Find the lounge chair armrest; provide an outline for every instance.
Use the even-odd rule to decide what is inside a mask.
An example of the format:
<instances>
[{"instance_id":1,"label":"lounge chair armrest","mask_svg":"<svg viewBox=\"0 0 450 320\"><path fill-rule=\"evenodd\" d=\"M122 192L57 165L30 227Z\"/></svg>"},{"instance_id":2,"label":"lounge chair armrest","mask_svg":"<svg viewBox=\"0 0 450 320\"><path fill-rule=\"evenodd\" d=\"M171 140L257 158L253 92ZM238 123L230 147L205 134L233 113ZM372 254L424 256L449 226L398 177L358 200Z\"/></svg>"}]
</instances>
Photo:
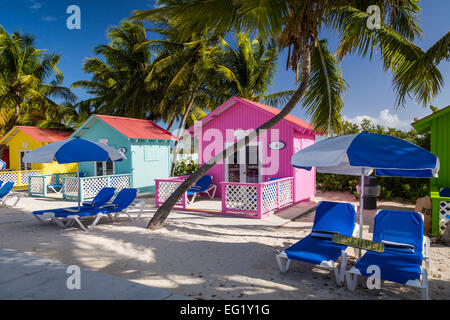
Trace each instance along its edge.
<instances>
[{"instance_id":1,"label":"lounge chair armrest","mask_svg":"<svg viewBox=\"0 0 450 320\"><path fill-rule=\"evenodd\" d=\"M94 201L92 200L87 200L89 201L84 201L83 200L82 205L87 206L94 206Z\"/></svg>"},{"instance_id":2,"label":"lounge chair armrest","mask_svg":"<svg viewBox=\"0 0 450 320\"><path fill-rule=\"evenodd\" d=\"M112 204L106 204L99 207L102 209L114 209L118 207L118 205L111 203Z\"/></svg>"}]
</instances>

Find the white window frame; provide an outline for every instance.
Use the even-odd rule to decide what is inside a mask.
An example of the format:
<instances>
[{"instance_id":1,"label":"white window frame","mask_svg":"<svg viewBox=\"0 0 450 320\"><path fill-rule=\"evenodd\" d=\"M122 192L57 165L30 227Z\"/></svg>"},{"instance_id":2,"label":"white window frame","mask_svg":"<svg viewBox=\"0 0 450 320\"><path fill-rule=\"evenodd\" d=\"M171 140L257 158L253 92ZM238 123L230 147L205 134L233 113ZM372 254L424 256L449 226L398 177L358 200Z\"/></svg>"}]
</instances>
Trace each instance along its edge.
<instances>
[{"instance_id":1,"label":"white window frame","mask_svg":"<svg viewBox=\"0 0 450 320\"><path fill-rule=\"evenodd\" d=\"M19 170L22 171L23 171L22 168L22 160L21 153L24 152L26 153L24 155L29 152L33 150L29 149L20 149L19 152ZM27 170L32 170L32 163L24 163L27 168L28 164L30 167L30 169L24 169L24 171Z\"/></svg>"},{"instance_id":2,"label":"white window frame","mask_svg":"<svg viewBox=\"0 0 450 320\"><path fill-rule=\"evenodd\" d=\"M94 161L94 170L95 176L99 176L97 170L97 163L100 162L102 163L103 171L104 173L106 170L106 162L108 161ZM111 161L113 165L113 171L112 175L115 175L116 173L116 169L115 162L113 161ZM105 174L102 176L106 176Z\"/></svg>"}]
</instances>

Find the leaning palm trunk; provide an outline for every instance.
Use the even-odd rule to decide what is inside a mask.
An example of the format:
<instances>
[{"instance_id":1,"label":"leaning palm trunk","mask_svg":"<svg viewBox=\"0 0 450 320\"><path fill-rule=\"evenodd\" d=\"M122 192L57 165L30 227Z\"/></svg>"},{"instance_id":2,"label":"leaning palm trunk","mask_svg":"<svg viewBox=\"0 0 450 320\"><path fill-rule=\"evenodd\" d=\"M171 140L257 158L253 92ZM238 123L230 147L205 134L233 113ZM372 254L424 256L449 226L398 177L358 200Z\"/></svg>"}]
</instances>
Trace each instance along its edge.
<instances>
[{"instance_id":1,"label":"leaning palm trunk","mask_svg":"<svg viewBox=\"0 0 450 320\"><path fill-rule=\"evenodd\" d=\"M181 122L179 128L177 135L178 140L175 143L173 150L173 156L171 170L171 176L174 176L176 166L178 150L179 140L182 136L186 122L187 117L191 110L193 106L193 102L194 98L192 98L188 105L188 106L184 114Z\"/></svg>"},{"instance_id":2,"label":"leaning palm trunk","mask_svg":"<svg viewBox=\"0 0 450 320\"><path fill-rule=\"evenodd\" d=\"M184 193L212 168L219 162L232 155L240 149L246 146L251 141L257 138L260 134L273 127L292 111L303 95L306 91L309 82L311 66L311 55L310 57L311 50L310 46L303 49L302 58L302 80L299 87L292 96L284 108L275 116L252 132L246 137L225 149L214 157L209 160L204 164L195 172L188 177L157 210L147 227L152 230L154 230L162 228L167 217L176 203Z\"/></svg>"},{"instance_id":3,"label":"leaning palm trunk","mask_svg":"<svg viewBox=\"0 0 450 320\"><path fill-rule=\"evenodd\" d=\"M20 104L21 103L17 102L15 108L14 114L9 120L6 124L3 130L4 130L4 134L8 133L17 123L19 118L20 112Z\"/></svg>"}]
</instances>

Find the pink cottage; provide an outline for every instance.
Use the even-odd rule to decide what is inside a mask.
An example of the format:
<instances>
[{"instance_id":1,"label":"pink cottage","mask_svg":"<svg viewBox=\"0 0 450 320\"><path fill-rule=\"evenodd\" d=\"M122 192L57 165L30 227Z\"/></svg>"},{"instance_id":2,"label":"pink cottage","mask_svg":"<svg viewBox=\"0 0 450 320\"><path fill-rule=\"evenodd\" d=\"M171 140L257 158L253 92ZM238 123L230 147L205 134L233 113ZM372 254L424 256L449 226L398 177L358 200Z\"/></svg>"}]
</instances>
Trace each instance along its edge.
<instances>
[{"instance_id":1,"label":"pink cottage","mask_svg":"<svg viewBox=\"0 0 450 320\"><path fill-rule=\"evenodd\" d=\"M202 209L202 200L191 203L188 193L180 200L177 207L186 210L195 210L212 212L229 215L259 218L272 214L286 207L298 202L308 200L315 195L316 185L314 169L310 171L293 168L290 163L292 155L296 152L310 145L315 143L315 136L320 133L316 131L312 125L289 114L282 121L242 149L221 163L216 164L207 174L212 177L212 191L216 189L215 196L221 198L215 200L216 206L210 204L213 200L205 201ZM189 131L198 143L198 150L199 164L201 165L230 145L239 140L281 111L279 109L241 98L235 97L226 102L196 124ZM157 206L164 202L177 185L183 181L183 177L176 177L158 181L156 193L156 202Z\"/></svg>"}]
</instances>

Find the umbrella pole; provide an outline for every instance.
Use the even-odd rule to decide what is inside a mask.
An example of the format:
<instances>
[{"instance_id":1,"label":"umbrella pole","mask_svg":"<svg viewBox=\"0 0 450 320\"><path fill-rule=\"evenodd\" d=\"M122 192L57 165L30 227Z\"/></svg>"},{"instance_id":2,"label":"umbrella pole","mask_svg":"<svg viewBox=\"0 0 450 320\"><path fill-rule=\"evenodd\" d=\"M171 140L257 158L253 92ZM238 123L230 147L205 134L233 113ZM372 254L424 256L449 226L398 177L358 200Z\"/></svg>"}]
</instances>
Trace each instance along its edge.
<instances>
[{"instance_id":1,"label":"umbrella pole","mask_svg":"<svg viewBox=\"0 0 450 320\"><path fill-rule=\"evenodd\" d=\"M362 168L361 178L361 182L360 187L361 185L360 198L360 209L359 234L359 238L362 239L363 233L363 211L364 199L365 179L365 175L364 168ZM359 257L361 257L361 249L359 249Z\"/></svg>"},{"instance_id":2,"label":"umbrella pole","mask_svg":"<svg viewBox=\"0 0 450 320\"><path fill-rule=\"evenodd\" d=\"M81 205L80 203L81 197L81 189L80 191L81 187L80 178L79 167L79 163L77 163L77 170L78 186L78 210L80 213L81 209L80 210Z\"/></svg>"}]
</instances>

